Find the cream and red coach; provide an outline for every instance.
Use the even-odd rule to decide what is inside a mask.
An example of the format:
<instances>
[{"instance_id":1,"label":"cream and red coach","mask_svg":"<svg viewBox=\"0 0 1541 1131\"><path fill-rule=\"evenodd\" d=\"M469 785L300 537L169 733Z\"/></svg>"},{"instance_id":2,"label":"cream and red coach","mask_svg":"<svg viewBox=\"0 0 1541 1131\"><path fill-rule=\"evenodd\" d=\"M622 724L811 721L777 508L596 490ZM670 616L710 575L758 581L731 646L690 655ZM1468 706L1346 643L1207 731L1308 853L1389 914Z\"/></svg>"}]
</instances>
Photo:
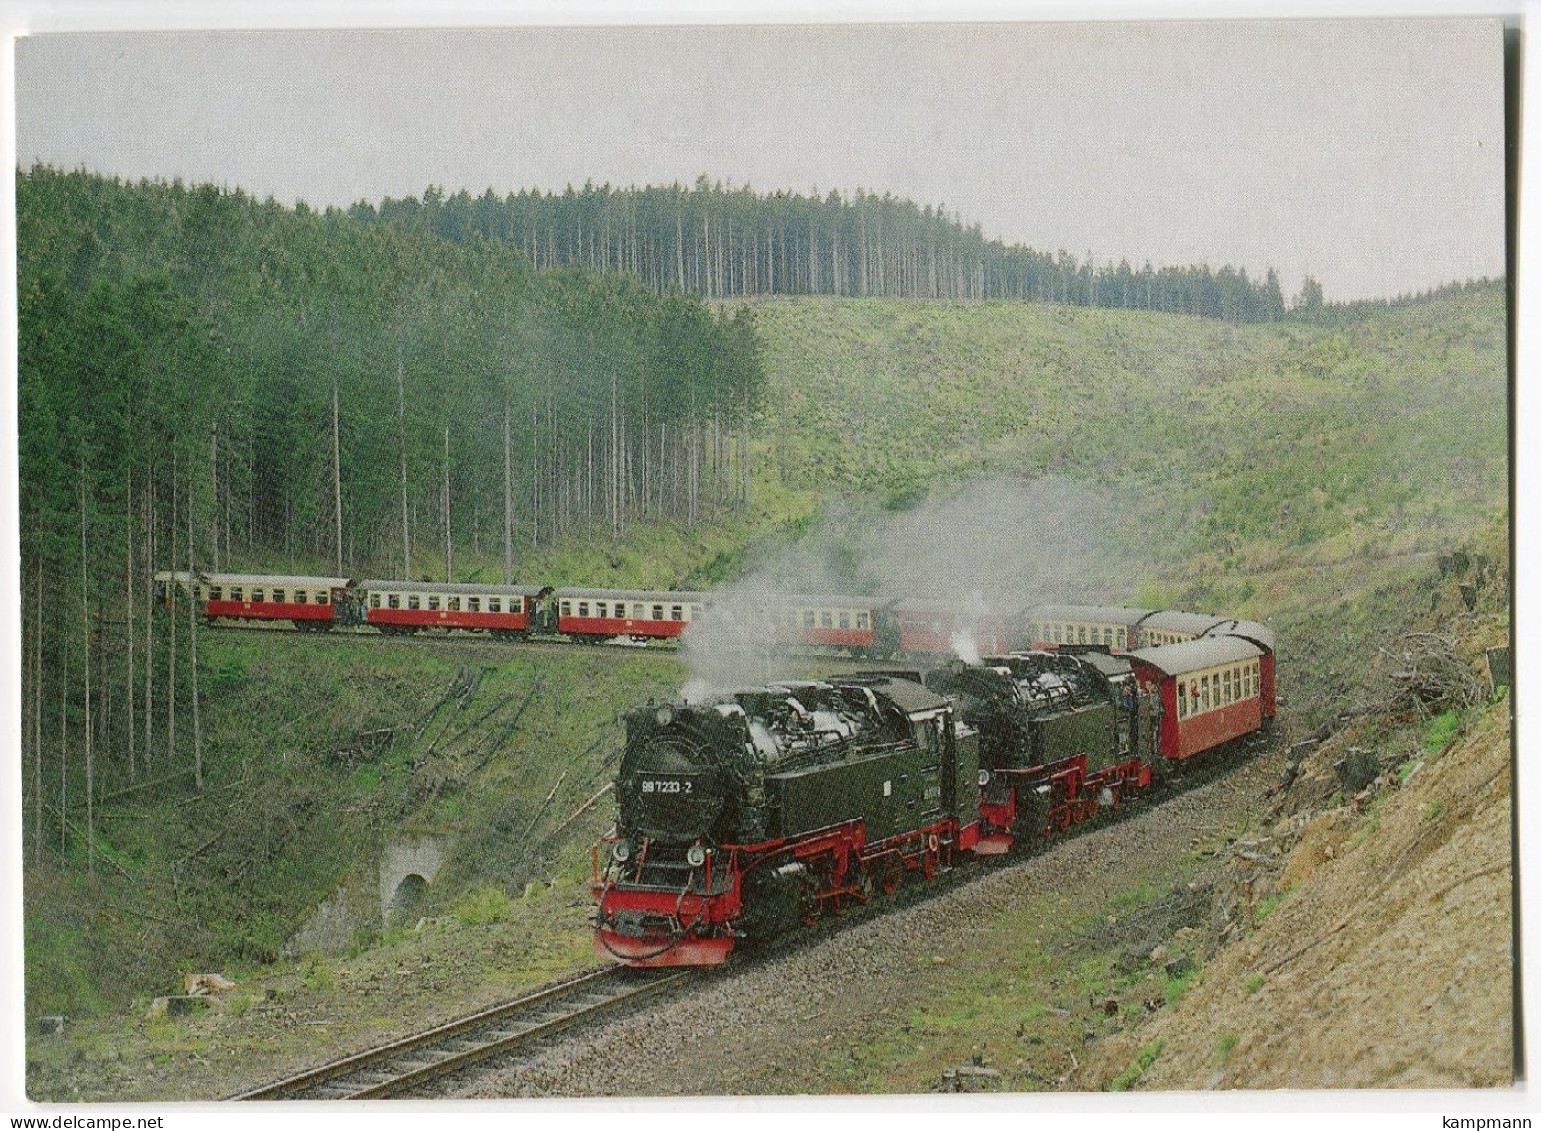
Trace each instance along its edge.
<instances>
[{"instance_id":1,"label":"cream and red coach","mask_svg":"<svg viewBox=\"0 0 1541 1131\"><path fill-rule=\"evenodd\" d=\"M591 642L622 636L639 642L678 639L704 612L708 595L700 592L561 588L550 593L557 610L555 621L556 630L580 641Z\"/></svg>"},{"instance_id":2,"label":"cream and red coach","mask_svg":"<svg viewBox=\"0 0 1541 1131\"><path fill-rule=\"evenodd\" d=\"M778 599L764 611L771 639L779 643L804 647L825 647L866 654L880 649L880 632L884 611L892 602L873 598L831 595L792 595Z\"/></svg>"},{"instance_id":3,"label":"cream and red coach","mask_svg":"<svg viewBox=\"0 0 1541 1131\"><path fill-rule=\"evenodd\" d=\"M352 611L350 593L354 584L350 579L335 577L256 575L225 573L198 573L190 584L187 571L159 571L156 576L157 587L162 600L167 598L172 584L193 596L204 619L211 622L223 620L288 621L301 630L329 630L337 623L351 623Z\"/></svg>"},{"instance_id":4,"label":"cream and red coach","mask_svg":"<svg viewBox=\"0 0 1541 1131\"><path fill-rule=\"evenodd\" d=\"M1142 694L1157 697L1161 709L1155 757L1178 762L1261 729L1272 716L1272 702L1264 710L1263 679L1264 660L1273 657L1255 642L1240 636L1218 635L1137 650L1127 656Z\"/></svg>"},{"instance_id":5,"label":"cream and red coach","mask_svg":"<svg viewBox=\"0 0 1541 1131\"><path fill-rule=\"evenodd\" d=\"M1139 624L1152 615L1149 610L1118 606L1072 605L1038 605L1027 610L1020 618L1021 632L1027 647L1036 650L1055 650L1072 647L1100 648L1114 654L1126 652L1139 645Z\"/></svg>"},{"instance_id":6,"label":"cream and red coach","mask_svg":"<svg viewBox=\"0 0 1541 1131\"><path fill-rule=\"evenodd\" d=\"M385 633L412 633L425 629L480 631L503 635L524 635L536 627L543 603L550 593L550 587L486 585L367 580L359 587L359 598L364 607L364 622Z\"/></svg>"},{"instance_id":7,"label":"cream and red coach","mask_svg":"<svg viewBox=\"0 0 1541 1131\"><path fill-rule=\"evenodd\" d=\"M899 601L893 605L892 614L897 621L899 651L912 655L952 656L971 651L975 654L1006 652L1010 647L1009 618L1004 614L971 608L969 602L951 602L913 599Z\"/></svg>"}]
</instances>

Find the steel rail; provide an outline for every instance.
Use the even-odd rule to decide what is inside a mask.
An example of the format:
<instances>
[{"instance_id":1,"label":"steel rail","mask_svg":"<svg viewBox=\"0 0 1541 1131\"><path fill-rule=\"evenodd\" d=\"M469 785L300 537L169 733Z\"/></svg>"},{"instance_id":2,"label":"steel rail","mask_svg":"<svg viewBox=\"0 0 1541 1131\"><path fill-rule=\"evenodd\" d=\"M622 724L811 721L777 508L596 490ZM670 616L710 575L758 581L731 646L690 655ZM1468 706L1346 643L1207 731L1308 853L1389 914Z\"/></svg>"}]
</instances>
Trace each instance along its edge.
<instances>
[{"instance_id":1,"label":"steel rail","mask_svg":"<svg viewBox=\"0 0 1541 1131\"><path fill-rule=\"evenodd\" d=\"M588 972L514 1000L230 1097L232 1101L269 1100L333 1100L379 1098L397 1093L482 1060L533 1044L616 1008L657 993L698 973L692 969L679 969L644 977L623 968L607 967Z\"/></svg>"}]
</instances>

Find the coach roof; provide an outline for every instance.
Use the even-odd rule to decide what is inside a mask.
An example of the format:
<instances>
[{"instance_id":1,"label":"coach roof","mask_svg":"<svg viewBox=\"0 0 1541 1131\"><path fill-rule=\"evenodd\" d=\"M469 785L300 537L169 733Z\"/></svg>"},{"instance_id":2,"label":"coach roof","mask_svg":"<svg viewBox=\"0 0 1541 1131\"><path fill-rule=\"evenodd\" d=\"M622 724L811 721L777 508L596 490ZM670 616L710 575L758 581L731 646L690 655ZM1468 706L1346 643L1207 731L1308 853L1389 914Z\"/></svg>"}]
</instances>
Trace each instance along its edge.
<instances>
[{"instance_id":1,"label":"coach roof","mask_svg":"<svg viewBox=\"0 0 1541 1131\"><path fill-rule=\"evenodd\" d=\"M1149 666L1168 675L1179 675L1257 658L1264 653L1255 643L1233 636L1214 636L1158 647L1143 648L1126 654L1131 662Z\"/></svg>"}]
</instances>

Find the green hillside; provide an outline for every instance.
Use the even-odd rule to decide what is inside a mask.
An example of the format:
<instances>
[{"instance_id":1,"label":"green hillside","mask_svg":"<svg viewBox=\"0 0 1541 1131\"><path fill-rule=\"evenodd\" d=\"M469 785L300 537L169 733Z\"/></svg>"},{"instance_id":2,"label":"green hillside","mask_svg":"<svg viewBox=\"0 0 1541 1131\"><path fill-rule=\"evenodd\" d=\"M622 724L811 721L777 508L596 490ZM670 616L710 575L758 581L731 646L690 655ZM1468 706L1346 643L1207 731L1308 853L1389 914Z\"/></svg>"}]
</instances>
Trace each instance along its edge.
<instances>
[{"instance_id":1,"label":"green hillside","mask_svg":"<svg viewBox=\"0 0 1541 1131\"><path fill-rule=\"evenodd\" d=\"M874 494L902 504L947 479L1054 476L1104 485L1135 505L1173 564L1195 558L1239 572L1312 557L1432 548L1453 534L1479 525L1505 507L1507 398L1503 294L1496 288L1396 308L1339 329L1293 323L1238 327L1188 317L1011 304L938 304L812 299L761 303L755 310L770 386L758 430L769 461L790 487Z\"/></svg>"}]
</instances>

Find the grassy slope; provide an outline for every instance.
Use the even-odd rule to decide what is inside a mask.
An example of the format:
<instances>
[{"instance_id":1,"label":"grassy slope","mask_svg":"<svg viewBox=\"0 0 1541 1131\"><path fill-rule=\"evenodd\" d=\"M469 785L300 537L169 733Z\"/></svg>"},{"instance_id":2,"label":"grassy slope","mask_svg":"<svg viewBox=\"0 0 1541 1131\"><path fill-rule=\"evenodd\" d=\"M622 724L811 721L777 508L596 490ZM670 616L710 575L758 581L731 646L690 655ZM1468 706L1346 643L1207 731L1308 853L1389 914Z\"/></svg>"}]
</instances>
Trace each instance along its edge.
<instances>
[{"instance_id":1,"label":"grassy slope","mask_svg":"<svg viewBox=\"0 0 1541 1131\"><path fill-rule=\"evenodd\" d=\"M1341 331L1297 324L1236 327L1183 317L1017 305L893 304L879 301L768 303L758 309L775 383L765 435L774 461L794 484L827 482L858 490L913 491L942 475L1059 475L1127 486L1152 495L1150 515L1176 537L1184 556L1228 551L1257 566L1309 545L1313 558L1336 549L1415 546L1431 529L1464 526L1473 507L1489 513L1503 500L1505 405L1502 295L1491 291L1400 310Z\"/></svg>"},{"instance_id":2,"label":"grassy slope","mask_svg":"<svg viewBox=\"0 0 1541 1131\"><path fill-rule=\"evenodd\" d=\"M1504 508L1504 318L1499 294L1461 296L1381 315L1346 330L1295 325L1235 327L1169 316L1028 306L813 299L765 303L757 309L772 384L757 447L762 473L751 513L693 531L642 531L622 546L580 541L520 561L522 576L629 584L699 584L730 576L759 548L809 526L820 501L835 493L903 505L940 483L984 476L1058 476L1110 485L1139 500L1143 536L1163 547L1172 599L1271 618L1286 630L1285 663L1306 660L1289 640L1334 625L1334 611L1424 563L1389 556L1450 547ZM133 879L105 864L92 881L45 866L28 876L29 1013L101 1009L173 982L176 964L249 962L272 955L304 910L404 820L462 836L441 902L494 882L517 892L531 874L558 875L575 894L586 842L609 815L602 805L541 851L526 857L514 836L555 779L559 759L603 735L616 707L678 684L673 658L558 651L531 656L476 645L360 642L267 636L205 646L210 796L194 802L176 789L103 807L102 847ZM462 666L494 665L482 694L522 689L540 673L547 682L519 736L461 788L424 800L413 788L412 748L350 766L327 760L357 732L416 718ZM1310 691L1320 710L1345 691L1363 624L1356 622L1329 677ZM605 776L601 765L577 766L550 809L567 813ZM180 864L227 821L252 810L275 813ZM240 869L253 846L272 856ZM479 564L487 577L502 574L492 559ZM184 886L189 867L205 887Z\"/></svg>"}]
</instances>

